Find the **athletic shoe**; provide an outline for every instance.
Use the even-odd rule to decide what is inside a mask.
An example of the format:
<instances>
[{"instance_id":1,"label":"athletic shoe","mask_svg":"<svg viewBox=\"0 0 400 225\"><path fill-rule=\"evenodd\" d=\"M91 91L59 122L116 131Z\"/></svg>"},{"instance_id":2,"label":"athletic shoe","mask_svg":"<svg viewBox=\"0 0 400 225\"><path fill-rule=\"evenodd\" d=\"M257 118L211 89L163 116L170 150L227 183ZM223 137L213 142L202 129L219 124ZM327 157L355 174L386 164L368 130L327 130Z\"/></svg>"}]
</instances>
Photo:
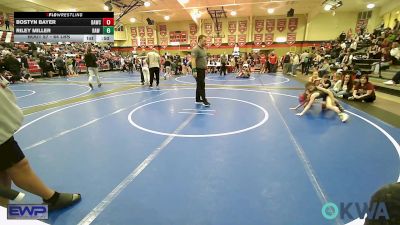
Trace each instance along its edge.
<instances>
[{"instance_id":1,"label":"athletic shoe","mask_svg":"<svg viewBox=\"0 0 400 225\"><path fill-rule=\"evenodd\" d=\"M102 85L100 82L98 85L99 89Z\"/></svg>"},{"instance_id":2,"label":"athletic shoe","mask_svg":"<svg viewBox=\"0 0 400 225\"><path fill-rule=\"evenodd\" d=\"M43 204L48 204L48 207L49 211L52 211L65 208L73 205L77 203L81 200L81 195L79 194L61 193L60 193L56 201L50 203L46 202Z\"/></svg>"},{"instance_id":3,"label":"athletic shoe","mask_svg":"<svg viewBox=\"0 0 400 225\"><path fill-rule=\"evenodd\" d=\"M204 101L203 104L205 107L210 107L210 103L208 101Z\"/></svg>"},{"instance_id":4,"label":"athletic shoe","mask_svg":"<svg viewBox=\"0 0 400 225\"><path fill-rule=\"evenodd\" d=\"M394 85L394 81L393 80L389 80L385 82L382 82L387 85Z\"/></svg>"},{"instance_id":5,"label":"athletic shoe","mask_svg":"<svg viewBox=\"0 0 400 225\"><path fill-rule=\"evenodd\" d=\"M201 101L195 101L195 104L203 104L203 102Z\"/></svg>"},{"instance_id":6,"label":"athletic shoe","mask_svg":"<svg viewBox=\"0 0 400 225\"><path fill-rule=\"evenodd\" d=\"M92 91L94 89L92 84L90 83L89 82L89 86L91 89Z\"/></svg>"},{"instance_id":7,"label":"athletic shoe","mask_svg":"<svg viewBox=\"0 0 400 225\"><path fill-rule=\"evenodd\" d=\"M347 121L349 117L349 115L345 113L341 113L341 120L343 123Z\"/></svg>"}]
</instances>

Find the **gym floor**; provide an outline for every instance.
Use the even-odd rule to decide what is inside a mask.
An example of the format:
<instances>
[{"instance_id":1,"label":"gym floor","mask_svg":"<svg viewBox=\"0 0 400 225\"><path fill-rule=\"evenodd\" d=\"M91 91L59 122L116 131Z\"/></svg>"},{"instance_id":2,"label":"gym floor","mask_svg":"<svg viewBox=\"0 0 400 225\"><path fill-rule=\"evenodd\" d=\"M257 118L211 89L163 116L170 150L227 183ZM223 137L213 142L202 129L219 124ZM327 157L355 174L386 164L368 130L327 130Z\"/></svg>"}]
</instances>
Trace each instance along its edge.
<instances>
[{"instance_id":1,"label":"gym floor","mask_svg":"<svg viewBox=\"0 0 400 225\"><path fill-rule=\"evenodd\" d=\"M190 75L162 80L158 89L140 85L140 77L137 73L107 72L101 74L103 86L90 91L86 81L88 77L42 79L30 84L19 84L11 86L18 98L18 102L26 114L25 123L15 136L39 176L54 189L64 192L78 192L82 194L82 202L71 208L51 214L45 223L61 225L81 224L154 225L200 224L205 225L273 225L348 224L351 220L327 220L322 216L321 209L326 202L368 202L370 197L381 185L399 181L400 129L350 105L343 104L351 119L343 124L333 112L325 111L317 104L303 117L299 117L289 108L298 104L297 97L305 85L298 80L278 74L258 74L249 79L236 79L232 73L223 78L216 74L208 75L206 81L206 94L212 106L208 108L195 104L195 80ZM42 201L37 197L28 194L25 203L37 203Z\"/></svg>"}]
</instances>

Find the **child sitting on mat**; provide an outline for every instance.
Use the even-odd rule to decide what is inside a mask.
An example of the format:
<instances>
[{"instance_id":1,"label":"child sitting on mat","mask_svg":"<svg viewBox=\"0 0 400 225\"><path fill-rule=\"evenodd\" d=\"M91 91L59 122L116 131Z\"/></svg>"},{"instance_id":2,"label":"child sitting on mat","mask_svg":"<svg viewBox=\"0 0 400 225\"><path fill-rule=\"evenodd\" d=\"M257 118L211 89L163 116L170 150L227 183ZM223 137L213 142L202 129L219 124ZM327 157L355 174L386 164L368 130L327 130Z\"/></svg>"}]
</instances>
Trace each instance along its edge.
<instances>
[{"instance_id":1,"label":"child sitting on mat","mask_svg":"<svg viewBox=\"0 0 400 225\"><path fill-rule=\"evenodd\" d=\"M250 73L251 73L250 71L249 64L246 63L245 65L244 63L242 69L236 77L237 78L250 78Z\"/></svg>"}]
</instances>

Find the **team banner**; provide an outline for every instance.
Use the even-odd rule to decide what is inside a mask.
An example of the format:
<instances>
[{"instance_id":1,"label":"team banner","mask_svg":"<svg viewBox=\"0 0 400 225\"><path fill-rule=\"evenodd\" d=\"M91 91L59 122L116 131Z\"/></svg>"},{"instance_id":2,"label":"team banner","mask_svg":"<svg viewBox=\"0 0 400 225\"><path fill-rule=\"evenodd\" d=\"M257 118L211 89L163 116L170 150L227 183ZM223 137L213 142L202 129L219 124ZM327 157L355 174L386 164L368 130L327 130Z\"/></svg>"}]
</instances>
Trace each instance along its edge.
<instances>
[{"instance_id":1,"label":"team banner","mask_svg":"<svg viewBox=\"0 0 400 225\"><path fill-rule=\"evenodd\" d=\"M167 37L163 37L161 38L160 39L160 45L164 50L168 45L168 38Z\"/></svg>"},{"instance_id":2,"label":"team banner","mask_svg":"<svg viewBox=\"0 0 400 225\"><path fill-rule=\"evenodd\" d=\"M145 38L141 38L140 41L140 46L141 48L145 48L146 46L146 39Z\"/></svg>"},{"instance_id":3,"label":"team banner","mask_svg":"<svg viewBox=\"0 0 400 225\"><path fill-rule=\"evenodd\" d=\"M4 24L4 17L3 12L0 11L0 26L3 26Z\"/></svg>"},{"instance_id":4,"label":"team banner","mask_svg":"<svg viewBox=\"0 0 400 225\"><path fill-rule=\"evenodd\" d=\"M159 25L159 31L161 36L165 37L167 34L167 25L163 24L164 25Z\"/></svg>"},{"instance_id":5,"label":"team banner","mask_svg":"<svg viewBox=\"0 0 400 225\"><path fill-rule=\"evenodd\" d=\"M241 34L243 35L238 35L238 45L241 47L246 45L246 34Z\"/></svg>"},{"instance_id":6,"label":"team banner","mask_svg":"<svg viewBox=\"0 0 400 225\"><path fill-rule=\"evenodd\" d=\"M238 21L229 21L228 24L228 31L232 34L234 34L236 32L237 22Z\"/></svg>"},{"instance_id":7,"label":"team banner","mask_svg":"<svg viewBox=\"0 0 400 225\"><path fill-rule=\"evenodd\" d=\"M192 48L196 46L197 44L197 36L193 35L191 36L190 37L190 45Z\"/></svg>"},{"instance_id":8,"label":"team banner","mask_svg":"<svg viewBox=\"0 0 400 225\"><path fill-rule=\"evenodd\" d=\"M289 45L293 45L296 41L296 33L287 33L287 42Z\"/></svg>"},{"instance_id":9,"label":"team banner","mask_svg":"<svg viewBox=\"0 0 400 225\"><path fill-rule=\"evenodd\" d=\"M190 34L193 35L197 34L197 25L195 24L190 24L189 27Z\"/></svg>"},{"instance_id":10,"label":"team banner","mask_svg":"<svg viewBox=\"0 0 400 225\"><path fill-rule=\"evenodd\" d=\"M263 40L263 34L254 34L254 43L256 46L260 46L262 44Z\"/></svg>"},{"instance_id":11,"label":"team banner","mask_svg":"<svg viewBox=\"0 0 400 225\"><path fill-rule=\"evenodd\" d=\"M132 47L138 47L137 39L136 38L132 38L131 43L132 41Z\"/></svg>"},{"instance_id":12,"label":"team banner","mask_svg":"<svg viewBox=\"0 0 400 225\"><path fill-rule=\"evenodd\" d=\"M274 31L275 27L275 19L266 19L266 29L269 33L270 32Z\"/></svg>"},{"instance_id":13,"label":"team banner","mask_svg":"<svg viewBox=\"0 0 400 225\"><path fill-rule=\"evenodd\" d=\"M204 25L205 33L209 35L212 33L212 24L210 23L205 23Z\"/></svg>"},{"instance_id":14,"label":"team banner","mask_svg":"<svg viewBox=\"0 0 400 225\"><path fill-rule=\"evenodd\" d=\"M277 30L281 32L285 30L286 28L286 19L277 19Z\"/></svg>"},{"instance_id":15,"label":"team banner","mask_svg":"<svg viewBox=\"0 0 400 225\"><path fill-rule=\"evenodd\" d=\"M362 27L366 28L368 23L368 19L361 19L357 21L356 28L355 30L357 33L360 32L360 31Z\"/></svg>"},{"instance_id":16,"label":"team banner","mask_svg":"<svg viewBox=\"0 0 400 225\"><path fill-rule=\"evenodd\" d=\"M145 27L141 26L142 27L138 27L138 32L140 37L144 37L145 35Z\"/></svg>"},{"instance_id":17,"label":"team banner","mask_svg":"<svg viewBox=\"0 0 400 225\"><path fill-rule=\"evenodd\" d=\"M247 31L247 21L239 21L239 32L243 33Z\"/></svg>"},{"instance_id":18,"label":"team banner","mask_svg":"<svg viewBox=\"0 0 400 225\"><path fill-rule=\"evenodd\" d=\"M236 40L236 35L228 35L228 45L231 46L235 46Z\"/></svg>"},{"instance_id":19,"label":"team banner","mask_svg":"<svg viewBox=\"0 0 400 225\"><path fill-rule=\"evenodd\" d=\"M268 46L273 44L274 34L275 33L266 33L265 36L265 44Z\"/></svg>"},{"instance_id":20,"label":"team banner","mask_svg":"<svg viewBox=\"0 0 400 225\"><path fill-rule=\"evenodd\" d=\"M264 20L255 20L255 29L257 32L261 32L263 30L264 26Z\"/></svg>"},{"instance_id":21,"label":"team banner","mask_svg":"<svg viewBox=\"0 0 400 225\"><path fill-rule=\"evenodd\" d=\"M212 45L212 37L211 36L207 36L206 41L206 46L209 47Z\"/></svg>"},{"instance_id":22,"label":"team banner","mask_svg":"<svg viewBox=\"0 0 400 225\"><path fill-rule=\"evenodd\" d=\"M131 35L132 37L136 37L137 35L137 28L135 27L131 27Z\"/></svg>"},{"instance_id":23,"label":"team banner","mask_svg":"<svg viewBox=\"0 0 400 225\"><path fill-rule=\"evenodd\" d=\"M294 31L297 29L298 25L298 18L289 18L288 25L288 27L289 31L293 32Z\"/></svg>"},{"instance_id":24,"label":"team banner","mask_svg":"<svg viewBox=\"0 0 400 225\"><path fill-rule=\"evenodd\" d=\"M222 38L220 37L215 37L214 40L214 44L216 47L220 47L222 44Z\"/></svg>"},{"instance_id":25,"label":"team banner","mask_svg":"<svg viewBox=\"0 0 400 225\"><path fill-rule=\"evenodd\" d=\"M154 38L148 38L147 41L147 45L149 48L153 48L154 46Z\"/></svg>"},{"instance_id":26,"label":"team banner","mask_svg":"<svg viewBox=\"0 0 400 225\"><path fill-rule=\"evenodd\" d=\"M153 37L154 32L152 27L146 27L147 31L147 36L149 37Z\"/></svg>"},{"instance_id":27,"label":"team banner","mask_svg":"<svg viewBox=\"0 0 400 225\"><path fill-rule=\"evenodd\" d=\"M216 26L214 26L214 31L217 32L221 32L222 30L222 22L218 22Z\"/></svg>"}]
</instances>

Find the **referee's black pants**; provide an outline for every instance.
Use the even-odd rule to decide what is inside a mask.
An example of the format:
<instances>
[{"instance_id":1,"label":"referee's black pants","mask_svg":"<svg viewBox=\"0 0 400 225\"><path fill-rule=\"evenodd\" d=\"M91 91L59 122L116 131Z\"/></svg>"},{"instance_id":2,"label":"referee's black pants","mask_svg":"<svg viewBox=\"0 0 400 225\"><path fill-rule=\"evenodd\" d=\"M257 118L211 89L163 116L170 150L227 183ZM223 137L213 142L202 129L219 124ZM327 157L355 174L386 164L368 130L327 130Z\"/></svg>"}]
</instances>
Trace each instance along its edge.
<instances>
[{"instance_id":1,"label":"referee's black pants","mask_svg":"<svg viewBox=\"0 0 400 225\"><path fill-rule=\"evenodd\" d=\"M205 69L201 69L197 68L197 74L196 81L197 85L196 86L196 102L207 102L207 101L205 93Z\"/></svg>"}]
</instances>

